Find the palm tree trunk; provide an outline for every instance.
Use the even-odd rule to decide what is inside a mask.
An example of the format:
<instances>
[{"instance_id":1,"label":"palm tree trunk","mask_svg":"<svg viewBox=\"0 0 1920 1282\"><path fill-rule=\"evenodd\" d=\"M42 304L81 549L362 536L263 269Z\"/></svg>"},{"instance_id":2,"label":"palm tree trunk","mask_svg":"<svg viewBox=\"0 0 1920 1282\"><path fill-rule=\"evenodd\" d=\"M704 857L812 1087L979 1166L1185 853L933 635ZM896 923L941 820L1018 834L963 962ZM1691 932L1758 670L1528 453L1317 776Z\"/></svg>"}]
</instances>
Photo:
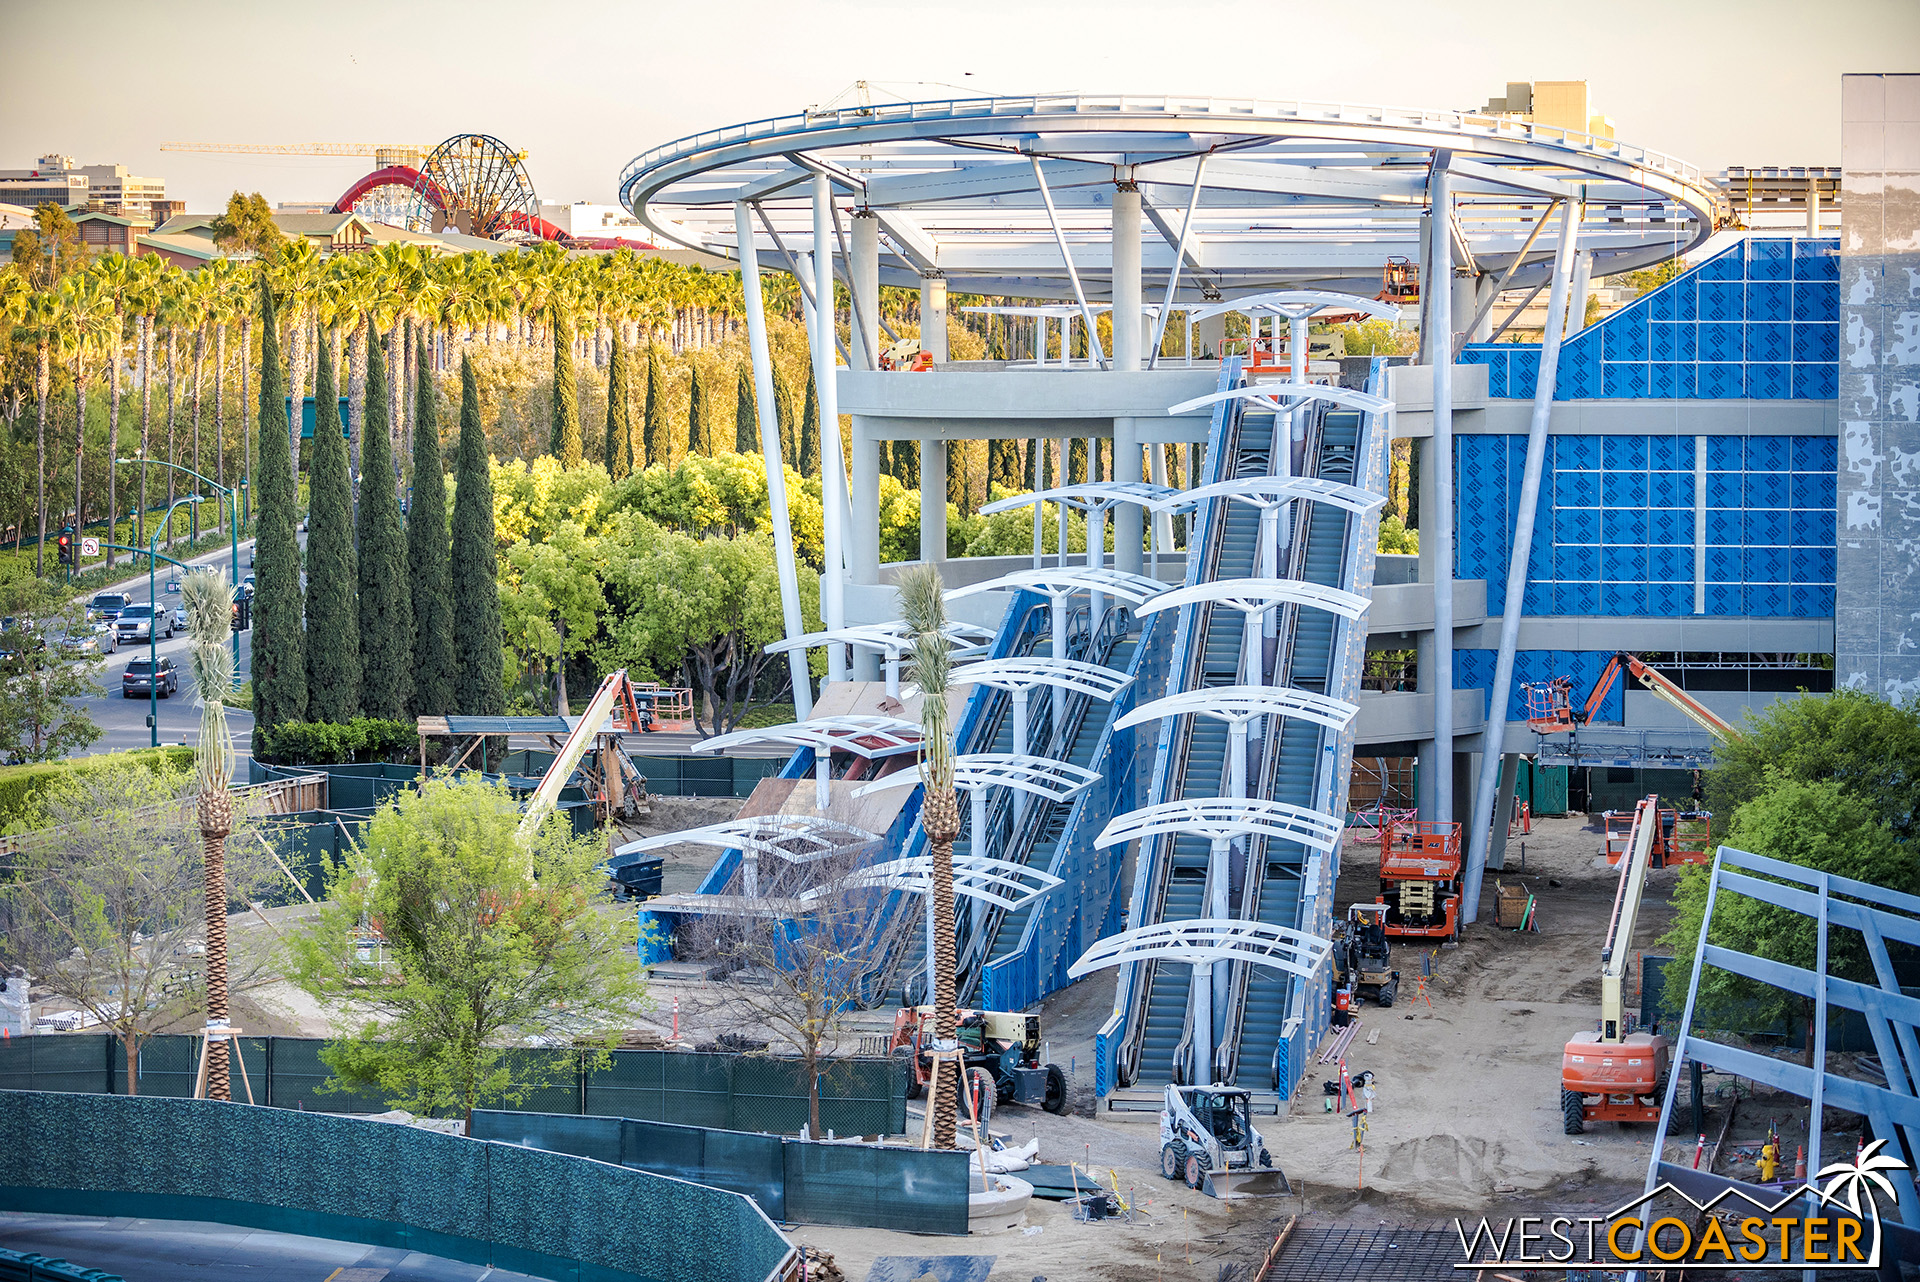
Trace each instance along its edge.
<instances>
[{"instance_id":1,"label":"palm tree trunk","mask_svg":"<svg viewBox=\"0 0 1920 1282\"><path fill-rule=\"evenodd\" d=\"M74 529L76 540L74 547L76 566L78 549L77 539L84 528L84 493L83 486L84 438L87 400L83 349L77 348L73 363L76 394L76 496Z\"/></svg>"},{"instance_id":2,"label":"palm tree trunk","mask_svg":"<svg viewBox=\"0 0 1920 1282\"><path fill-rule=\"evenodd\" d=\"M934 936L934 1038L943 1044L951 1044L957 1036L955 977L956 965L952 849L960 827L957 801L951 790L933 792L923 803L922 822L929 843L933 888ZM929 1101L934 1120L934 1147L954 1147L960 1084L954 1072L942 1072L936 1097Z\"/></svg>"},{"instance_id":3,"label":"palm tree trunk","mask_svg":"<svg viewBox=\"0 0 1920 1282\"><path fill-rule=\"evenodd\" d=\"M140 456L144 459L150 457L151 402L150 376L151 372L152 317L144 315L139 318L139 375L141 390ZM140 485L138 505L142 528L147 524L148 498L147 484L149 467L144 462L140 469ZM135 533L135 543L140 544L142 529Z\"/></svg>"},{"instance_id":4,"label":"palm tree trunk","mask_svg":"<svg viewBox=\"0 0 1920 1282\"><path fill-rule=\"evenodd\" d=\"M174 463L178 462L176 433L176 400L177 378L176 358L177 352L176 331L169 327L167 349L167 461ZM166 520L166 539L170 550L173 545L173 538L171 506L175 496L175 480L177 473L169 467L166 471L168 512Z\"/></svg>"},{"instance_id":5,"label":"palm tree trunk","mask_svg":"<svg viewBox=\"0 0 1920 1282\"><path fill-rule=\"evenodd\" d=\"M239 359L241 387L240 427L243 443L243 469L240 481L250 498L251 464L251 445L254 430L249 376L252 346L253 317L250 303L248 309L243 312L241 324L241 349ZM235 521L241 521L240 516L236 513Z\"/></svg>"},{"instance_id":6,"label":"palm tree trunk","mask_svg":"<svg viewBox=\"0 0 1920 1282\"><path fill-rule=\"evenodd\" d=\"M114 316L114 335L109 366L110 400L107 452L108 508L109 518L107 544L117 542L117 484L118 426L121 391L119 376L124 344L124 313L117 307ZM117 563L117 555L110 546L106 550L107 564L110 568Z\"/></svg>"},{"instance_id":7,"label":"palm tree trunk","mask_svg":"<svg viewBox=\"0 0 1920 1282\"><path fill-rule=\"evenodd\" d=\"M356 503L360 492L361 448L363 425L365 421L365 390L367 355L364 325L357 323L349 327L347 336L349 411L352 427L349 444L350 456L350 476L353 496Z\"/></svg>"},{"instance_id":8,"label":"palm tree trunk","mask_svg":"<svg viewBox=\"0 0 1920 1282\"><path fill-rule=\"evenodd\" d=\"M50 387L50 341L43 332L37 343L38 360L36 382L37 403L36 416L37 459L36 482L39 535L35 561L36 577L44 577L44 546L48 528L46 508L45 481L47 471L46 460L46 410Z\"/></svg>"},{"instance_id":9,"label":"palm tree trunk","mask_svg":"<svg viewBox=\"0 0 1920 1282\"><path fill-rule=\"evenodd\" d=\"M221 324L216 330L214 402L214 433L216 456L216 481L224 489L226 481L225 472L224 393L226 381L226 365L227 325ZM224 522L224 509L217 500L214 506L216 531Z\"/></svg>"},{"instance_id":10,"label":"palm tree trunk","mask_svg":"<svg viewBox=\"0 0 1920 1282\"><path fill-rule=\"evenodd\" d=\"M230 792L222 791L200 794L199 815L205 858L206 956L207 1017L210 1023L229 1019L227 963L227 894L224 876L224 849L226 837L231 830L233 805ZM229 1042L209 1042L207 1048L207 1099L227 1100L231 1099Z\"/></svg>"},{"instance_id":11,"label":"palm tree trunk","mask_svg":"<svg viewBox=\"0 0 1920 1282\"><path fill-rule=\"evenodd\" d=\"M203 366L206 343L206 328L204 324L196 331L192 370L192 417L193 471L203 474L201 439L202 382ZM192 506L189 513L190 530L196 540L199 534L198 506Z\"/></svg>"}]
</instances>

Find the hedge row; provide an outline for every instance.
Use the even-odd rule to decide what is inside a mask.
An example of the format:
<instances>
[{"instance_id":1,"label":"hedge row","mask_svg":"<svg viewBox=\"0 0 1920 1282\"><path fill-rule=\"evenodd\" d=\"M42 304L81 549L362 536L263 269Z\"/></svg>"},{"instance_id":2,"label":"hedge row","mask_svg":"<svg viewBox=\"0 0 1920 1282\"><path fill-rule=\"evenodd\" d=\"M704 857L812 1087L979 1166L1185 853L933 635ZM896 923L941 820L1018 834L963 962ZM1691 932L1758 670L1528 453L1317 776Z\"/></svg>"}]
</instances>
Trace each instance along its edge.
<instances>
[{"instance_id":1,"label":"hedge row","mask_svg":"<svg viewBox=\"0 0 1920 1282\"><path fill-rule=\"evenodd\" d=\"M418 728L411 722L358 716L347 723L307 722L284 722L266 729L256 728L254 736L254 755L256 759L284 765L320 765L382 761L412 753L418 747Z\"/></svg>"},{"instance_id":2,"label":"hedge row","mask_svg":"<svg viewBox=\"0 0 1920 1282\"><path fill-rule=\"evenodd\" d=\"M75 774L119 770L135 764L154 772L191 770L194 751L189 747L172 746L73 758L60 761L0 767L0 831L38 827L46 822L40 799L63 780Z\"/></svg>"}]
</instances>

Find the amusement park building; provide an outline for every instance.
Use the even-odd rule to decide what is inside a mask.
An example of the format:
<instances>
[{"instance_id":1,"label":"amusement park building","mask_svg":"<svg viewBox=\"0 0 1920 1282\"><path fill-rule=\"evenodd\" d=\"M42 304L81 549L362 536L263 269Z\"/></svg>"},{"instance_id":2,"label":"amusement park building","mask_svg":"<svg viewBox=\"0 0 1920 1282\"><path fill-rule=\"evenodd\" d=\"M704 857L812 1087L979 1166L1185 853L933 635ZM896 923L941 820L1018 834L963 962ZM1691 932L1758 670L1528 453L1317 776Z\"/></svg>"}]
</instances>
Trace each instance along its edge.
<instances>
[{"instance_id":1,"label":"amusement park building","mask_svg":"<svg viewBox=\"0 0 1920 1282\"><path fill-rule=\"evenodd\" d=\"M1920 76L1847 76L1840 236L1739 233L1727 190L1681 161L1512 113L1416 112L1338 105L1073 97L887 105L719 128L645 153L623 174L622 199L661 241L793 271L819 297L845 279L855 300L845 344L816 332L826 412L851 415L848 465L828 434L824 619L831 630L883 624L895 616L894 569L878 558L878 449L883 441L919 443L923 500L921 558L939 564L951 590L1029 567L1039 577L1060 558L947 559L944 529L946 442L1010 438L1059 446L1067 438L1113 441L1113 483L1104 496L1082 496L1116 529L1114 568L1176 582L1213 572L1200 558L1141 552L1162 447L1242 440L1224 478L1282 474L1314 463L1297 455L1303 422L1335 423L1334 410L1372 404L1350 458L1328 455L1353 485L1379 484L1388 438L1412 440L1419 483L1418 558L1374 557L1370 519L1356 515L1323 583L1344 584L1367 599L1352 624L1336 624L1332 649L1413 651L1414 678L1393 691L1354 692L1359 714L1296 762L1328 814L1343 812L1350 755L1417 755L1422 819L1459 822L1485 838L1501 756L1540 746L1527 728L1522 683L1571 676L1578 704L1615 651L1673 655L1682 680L1720 717L1832 683L1898 698L1920 690ZM1418 275L1422 351L1393 370L1348 363L1323 419L1285 410L1293 459L1236 437L1208 396L1244 375L1215 361L1221 310L1378 310L1384 269L1402 262ZM1041 908L980 991L1019 1005L1066 981L1063 959L1121 926L1175 916L1177 848L1138 841L1130 892L1119 864L1065 847L1052 866L1075 882L1073 908ZM1009 361L946 362L942 326L927 332L933 368L912 374L879 369L878 286L918 284L924 317L942 318L948 289L1032 303L1006 320L1036 337L1099 331L1109 308L1124 324L1081 359L1018 343ZM1688 256L1683 274L1570 336L1552 324L1543 343L1493 342L1503 291L1537 290L1561 313L1594 279ZM1702 758L1689 726L1655 698L1615 689L1599 716L1617 729L1610 759L1627 770ZM1124 980L1110 1051L1129 1080L1164 1045L1153 1040L1163 993L1152 975ZM1134 742L1105 802L1114 815L1159 795L1199 759ZM1284 922L1315 933L1328 923L1328 872L1302 851ZM1002 630L997 646L1038 591L1005 590L956 597L967 621ZM1212 645L1204 613L1176 633L1160 680L1178 690L1183 645L1199 687L1220 684L1194 647ZM830 652L831 679L876 680L874 654ZM1286 360L1235 402L1271 406ZM1103 635L1099 589L1081 614L1092 654ZM1359 684L1339 660L1306 688ZM1464 886L1477 888L1485 841L1474 842ZM1293 736L1271 741L1282 773Z\"/></svg>"}]
</instances>

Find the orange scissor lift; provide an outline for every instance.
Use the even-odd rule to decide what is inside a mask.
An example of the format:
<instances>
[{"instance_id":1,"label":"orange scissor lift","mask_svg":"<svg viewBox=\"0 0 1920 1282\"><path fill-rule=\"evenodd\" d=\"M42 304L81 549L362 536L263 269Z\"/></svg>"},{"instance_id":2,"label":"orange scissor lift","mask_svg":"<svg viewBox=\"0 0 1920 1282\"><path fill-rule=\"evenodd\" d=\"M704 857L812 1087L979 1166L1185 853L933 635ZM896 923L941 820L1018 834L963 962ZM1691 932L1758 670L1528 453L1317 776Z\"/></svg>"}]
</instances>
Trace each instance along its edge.
<instances>
[{"instance_id":1,"label":"orange scissor lift","mask_svg":"<svg viewBox=\"0 0 1920 1282\"><path fill-rule=\"evenodd\" d=\"M1660 868L1675 864L1705 864L1711 862L1712 850L1709 833L1711 813L1704 811L1684 811L1664 807L1658 809L1658 823L1652 838L1651 867ZM1609 865L1617 866L1630 852L1639 806L1632 812L1610 811L1603 816L1606 827L1605 854Z\"/></svg>"},{"instance_id":2,"label":"orange scissor lift","mask_svg":"<svg viewBox=\"0 0 1920 1282\"><path fill-rule=\"evenodd\" d=\"M1458 931L1459 881L1462 864L1459 823L1398 819L1383 827L1381 843L1381 892L1375 902L1387 906L1385 933L1403 937L1454 939Z\"/></svg>"}]
</instances>

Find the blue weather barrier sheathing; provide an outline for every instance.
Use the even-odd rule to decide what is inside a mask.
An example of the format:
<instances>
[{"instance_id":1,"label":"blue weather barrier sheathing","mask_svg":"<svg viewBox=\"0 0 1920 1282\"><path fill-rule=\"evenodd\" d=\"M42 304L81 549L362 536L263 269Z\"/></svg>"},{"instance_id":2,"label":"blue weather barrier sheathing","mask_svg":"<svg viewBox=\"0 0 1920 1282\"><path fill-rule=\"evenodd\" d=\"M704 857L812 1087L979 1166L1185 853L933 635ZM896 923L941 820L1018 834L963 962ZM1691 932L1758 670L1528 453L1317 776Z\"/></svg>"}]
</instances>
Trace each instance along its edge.
<instances>
[{"instance_id":1,"label":"blue weather barrier sheathing","mask_svg":"<svg viewBox=\"0 0 1920 1282\"><path fill-rule=\"evenodd\" d=\"M363 1120L202 1100L0 1091L0 1150L8 1154L0 1185L0 1208L32 1212L208 1221L396 1248L552 1278L599 1282L759 1282L781 1273L793 1248L751 1198L580 1157Z\"/></svg>"},{"instance_id":2,"label":"blue weather barrier sheathing","mask_svg":"<svg viewBox=\"0 0 1920 1282\"><path fill-rule=\"evenodd\" d=\"M967 1233L969 1169L965 1153L798 1140L781 1136L613 1117L576 1117L482 1110L474 1114L473 1135L478 1138L589 1157L746 1195L774 1219L791 1223L836 1224L914 1232L961 1235Z\"/></svg>"}]
</instances>

